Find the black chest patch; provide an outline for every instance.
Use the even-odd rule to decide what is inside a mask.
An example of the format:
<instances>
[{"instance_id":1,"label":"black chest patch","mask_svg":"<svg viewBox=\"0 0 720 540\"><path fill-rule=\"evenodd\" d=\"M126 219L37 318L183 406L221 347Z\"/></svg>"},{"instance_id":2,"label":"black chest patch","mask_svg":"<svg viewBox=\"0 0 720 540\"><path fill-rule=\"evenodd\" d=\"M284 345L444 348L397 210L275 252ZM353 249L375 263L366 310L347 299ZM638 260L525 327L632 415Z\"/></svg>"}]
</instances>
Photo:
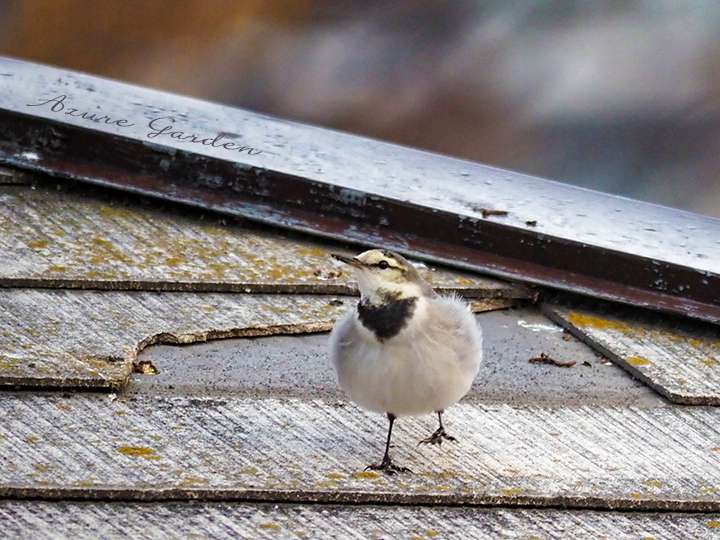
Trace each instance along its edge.
<instances>
[{"instance_id":1,"label":"black chest patch","mask_svg":"<svg viewBox=\"0 0 720 540\"><path fill-rule=\"evenodd\" d=\"M406 325L412 316L415 309L417 298L412 297L403 299L391 300L386 303L379 305L373 305L365 301L361 301L358 305L358 313L360 322L369 330L373 332L379 341L391 338L399 333Z\"/></svg>"}]
</instances>

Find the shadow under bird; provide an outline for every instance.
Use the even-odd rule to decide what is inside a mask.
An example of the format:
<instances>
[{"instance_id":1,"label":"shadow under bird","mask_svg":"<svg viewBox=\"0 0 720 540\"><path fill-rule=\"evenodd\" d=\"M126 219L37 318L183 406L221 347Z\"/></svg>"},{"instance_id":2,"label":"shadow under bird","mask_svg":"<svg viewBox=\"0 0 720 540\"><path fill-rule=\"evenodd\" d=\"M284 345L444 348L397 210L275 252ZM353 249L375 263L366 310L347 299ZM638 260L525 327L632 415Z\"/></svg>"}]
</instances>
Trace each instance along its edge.
<instances>
[{"instance_id":1,"label":"shadow under bird","mask_svg":"<svg viewBox=\"0 0 720 540\"><path fill-rule=\"evenodd\" d=\"M394 420L401 416L413 416L436 412L440 426L433 434L419 442L440 445L445 440L455 441L444 429L442 419L443 410L460 400L469 390L478 371L482 356L482 334L467 304L456 296L440 296L422 278L412 264L398 254L385 250L373 249L354 257L332 254L335 258L351 266L356 276L361 297L357 307L338 320L330 336L330 355L337 374L340 387L362 408L387 414L389 424L384 455L381 462L367 468L392 474L409 470L393 464L389 453Z\"/></svg>"}]
</instances>

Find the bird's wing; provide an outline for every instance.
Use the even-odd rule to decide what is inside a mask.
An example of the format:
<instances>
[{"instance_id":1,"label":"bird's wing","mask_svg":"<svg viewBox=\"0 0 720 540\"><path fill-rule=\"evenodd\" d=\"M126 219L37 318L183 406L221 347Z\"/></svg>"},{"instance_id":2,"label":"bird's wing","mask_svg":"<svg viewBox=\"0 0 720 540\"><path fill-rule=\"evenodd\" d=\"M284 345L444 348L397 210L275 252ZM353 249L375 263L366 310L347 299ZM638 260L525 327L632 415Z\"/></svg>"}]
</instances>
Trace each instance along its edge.
<instances>
[{"instance_id":1,"label":"bird's wing","mask_svg":"<svg viewBox=\"0 0 720 540\"><path fill-rule=\"evenodd\" d=\"M330 337L330 357L336 367L341 360L349 356L349 352L358 346L360 337L355 327L354 310L351 310L336 322Z\"/></svg>"},{"instance_id":2,"label":"bird's wing","mask_svg":"<svg viewBox=\"0 0 720 540\"><path fill-rule=\"evenodd\" d=\"M482 333L467 304L461 299L455 296L439 296L430 300L429 307L433 323L431 333L434 339L440 340L452 348L460 359L474 364L479 361L482 353Z\"/></svg>"}]
</instances>

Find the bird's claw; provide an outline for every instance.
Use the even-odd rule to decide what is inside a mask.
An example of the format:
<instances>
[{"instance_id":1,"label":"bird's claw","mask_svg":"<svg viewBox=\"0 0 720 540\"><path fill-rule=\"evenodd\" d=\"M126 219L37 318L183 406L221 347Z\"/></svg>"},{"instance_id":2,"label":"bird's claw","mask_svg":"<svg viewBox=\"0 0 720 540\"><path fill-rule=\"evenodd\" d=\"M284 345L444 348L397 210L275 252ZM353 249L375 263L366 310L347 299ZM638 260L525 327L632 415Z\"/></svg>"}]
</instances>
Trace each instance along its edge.
<instances>
[{"instance_id":1,"label":"bird's claw","mask_svg":"<svg viewBox=\"0 0 720 540\"><path fill-rule=\"evenodd\" d=\"M383 459L382 463L368 465L365 469L365 471L381 471L388 476L392 476L399 473L413 473L410 469L406 467L398 466L392 463L393 462L389 459Z\"/></svg>"},{"instance_id":2,"label":"bird's claw","mask_svg":"<svg viewBox=\"0 0 720 540\"><path fill-rule=\"evenodd\" d=\"M452 442L456 442L456 438L447 434L443 428L438 428L431 436L426 438L419 441L418 445L423 444L429 444L436 445L440 446L445 439Z\"/></svg>"}]
</instances>

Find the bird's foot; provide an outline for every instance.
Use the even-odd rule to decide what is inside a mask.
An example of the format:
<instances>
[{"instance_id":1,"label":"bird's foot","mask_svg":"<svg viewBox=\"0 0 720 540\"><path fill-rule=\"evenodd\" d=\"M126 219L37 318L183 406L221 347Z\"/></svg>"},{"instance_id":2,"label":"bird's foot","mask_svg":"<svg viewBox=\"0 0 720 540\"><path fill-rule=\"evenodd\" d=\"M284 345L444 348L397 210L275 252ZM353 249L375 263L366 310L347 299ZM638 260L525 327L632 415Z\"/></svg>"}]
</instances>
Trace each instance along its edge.
<instances>
[{"instance_id":1,"label":"bird's foot","mask_svg":"<svg viewBox=\"0 0 720 540\"><path fill-rule=\"evenodd\" d=\"M380 464L372 464L366 467L365 471L371 470L374 471L381 471L388 476L392 476L399 473L412 473L412 471L408 468L395 465L387 455Z\"/></svg>"},{"instance_id":2,"label":"bird's foot","mask_svg":"<svg viewBox=\"0 0 720 540\"><path fill-rule=\"evenodd\" d=\"M445 428L439 427L431 436L421 440L418 444L426 444L441 445L444 440L447 440L452 442L456 442L456 438L447 434L444 429Z\"/></svg>"}]
</instances>

